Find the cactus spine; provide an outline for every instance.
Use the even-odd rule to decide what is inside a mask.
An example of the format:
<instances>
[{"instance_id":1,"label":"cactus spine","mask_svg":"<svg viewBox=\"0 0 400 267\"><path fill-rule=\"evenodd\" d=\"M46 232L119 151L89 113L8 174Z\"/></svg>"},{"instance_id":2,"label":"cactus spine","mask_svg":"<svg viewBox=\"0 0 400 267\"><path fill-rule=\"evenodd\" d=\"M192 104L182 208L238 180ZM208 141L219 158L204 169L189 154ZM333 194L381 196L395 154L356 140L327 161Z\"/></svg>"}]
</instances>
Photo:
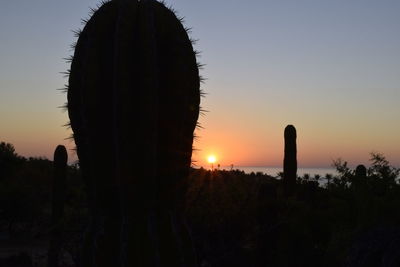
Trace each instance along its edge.
<instances>
[{"instance_id":1,"label":"cactus spine","mask_svg":"<svg viewBox=\"0 0 400 267\"><path fill-rule=\"evenodd\" d=\"M284 135L285 145L284 150L283 177L284 189L286 196L291 196L294 192L297 175L297 155L296 138L297 136L295 127L292 125L287 125L284 131Z\"/></svg>"},{"instance_id":2,"label":"cactus spine","mask_svg":"<svg viewBox=\"0 0 400 267\"><path fill-rule=\"evenodd\" d=\"M200 80L195 52L185 29L173 12L157 1L118 1L114 0L103 4L90 18L79 35L71 65L68 92L68 110L79 159L88 194L91 218L83 251L83 266L194 266L195 262L189 235L182 214L183 193L191 162L193 135L199 114L200 94Z\"/></svg>"},{"instance_id":3,"label":"cactus spine","mask_svg":"<svg viewBox=\"0 0 400 267\"><path fill-rule=\"evenodd\" d=\"M53 184L52 201L52 218L51 222L52 224L50 245L48 255L48 267L55 267L59 266L58 263L59 255L62 243L62 232L63 230L62 221L64 214L65 187L66 183L66 171L68 156L66 149L63 145L58 145L54 153L54 162L53 160L54 168Z\"/></svg>"}]
</instances>

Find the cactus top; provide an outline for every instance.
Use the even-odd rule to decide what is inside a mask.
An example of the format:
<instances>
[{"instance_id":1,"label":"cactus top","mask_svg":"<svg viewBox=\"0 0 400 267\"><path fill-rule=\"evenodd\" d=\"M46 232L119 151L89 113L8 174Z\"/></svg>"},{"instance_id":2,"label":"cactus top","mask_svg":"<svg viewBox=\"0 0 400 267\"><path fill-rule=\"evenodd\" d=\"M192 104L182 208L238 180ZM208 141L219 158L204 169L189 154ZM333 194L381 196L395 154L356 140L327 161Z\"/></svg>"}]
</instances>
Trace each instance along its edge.
<instances>
[{"instance_id":1,"label":"cactus top","mask_svg":"<svg viewBox=\"0 0 400 267\"><path fill-rule=\"evenodd\" d=\"M296 138L296 130L294 126L292 125L287 125L285 129L284 134L285 139L288 138Z\"/></svg>"},{"instance_id":2,"label":"cactus top","mask_svg":"<svg viewBox=\"0 0 400 267\"><path fill-rule=\"evenodd\" d=\"M65 165L67 163L68 157L67 151L64 145L58 145L54 153L54 161L58 163L58 164Z\"/></svg>"}]
</instances>

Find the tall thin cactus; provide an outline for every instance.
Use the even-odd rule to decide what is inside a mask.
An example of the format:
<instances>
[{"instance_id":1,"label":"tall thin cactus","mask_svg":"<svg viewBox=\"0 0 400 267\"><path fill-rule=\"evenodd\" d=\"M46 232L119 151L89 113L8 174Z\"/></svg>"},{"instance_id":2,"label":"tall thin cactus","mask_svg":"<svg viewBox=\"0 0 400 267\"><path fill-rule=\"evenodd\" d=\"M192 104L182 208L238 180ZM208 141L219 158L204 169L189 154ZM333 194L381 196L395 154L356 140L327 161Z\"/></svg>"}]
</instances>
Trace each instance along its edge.
<instances>
[{"instance_id":1,"label":"tall thin cactus","mask_svg":"<svg viewBox=\"0 0 400 267\"><path fill-rule=\"evenodd\" d=\"M52 201L52 208L51 231L51 236L49 249L48 254L48 267L58 267L59 257L60 251L62 244L63 223L64 211L64 206L66 186L66 176L68 156L66 149L63 145L58 145L54 153L54 162L53 160L54 168L53 182Z\"/></svg>"},{"instance_id":2,"label":"tall thin cactus","mask_svg":"<svg viewBox=\"0 0 400 267\"><path fill-rule=\"evenodd\" d=\"M185 184L191 163L193 136L199 114L200 94L200 80L196 55L186 30L172 11L155 0L142 1L132 0L119 1L115 0L105 3L96 10L80 32L71 65L68 89L68 110L81 167L88 193L91 221L83 247L83 265L88 267L97 266L196 266L189 233L182 215Z\"/></svg>"},{"instance_id":3,"label":"tall thin cactus","mask_svg":"<svg viewBox=\"0 0 400 267\"><path fill-rule=\"evenodd\" d=\"M285 143L284 152L283 175L283 179L285 195L289 196L293 194L295 189L297 174L297 151L296 140L297 136L295 127L292 125L287 125L284 131L284 137Z\"/></svg>"}]
</instances>

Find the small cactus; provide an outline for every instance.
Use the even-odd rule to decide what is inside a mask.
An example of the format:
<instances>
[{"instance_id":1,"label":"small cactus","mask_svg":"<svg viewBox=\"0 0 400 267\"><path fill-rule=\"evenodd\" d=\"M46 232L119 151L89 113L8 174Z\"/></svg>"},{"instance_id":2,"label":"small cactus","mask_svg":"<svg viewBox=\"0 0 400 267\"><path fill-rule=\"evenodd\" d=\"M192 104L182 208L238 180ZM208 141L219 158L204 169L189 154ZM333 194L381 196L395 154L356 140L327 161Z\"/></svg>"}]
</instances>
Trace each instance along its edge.
<instances>
[{"instance_id":1,"label":"small cactus","mask_svg":"<svg viewBox=\"0 0 400 267\"><path fill-rule=\"evenodd\" d=\"M365 166L361 164L357 166L355 172L355 176L361 178L365 178L367 175L367 170Z\"/></svg>"},{"instance_id":2,"label":"small cactus","mask_svg":"<svg viewBox=\"0 0 400 267\"><path fill-rule=\"evenodd\" d=\"M64 214L64 208L66 180L66 175L68 156L66 149L63 145L58 145L54 153L54 159L53 163L54 165L53 188L52 197L52 202L51 237L49 250L48 255L48 267L55 267L59 266L58 263L59 255L62 243L62 235L63 229L62 222Z\"/></svg>"},{"instance_id":3,"label":"small cactus","mask_svg":"<svg viewBox=\"0 0 400 267\"><path fill-rule=\"evenodd\" d=\"M352 178L351 183L352 187L359 187L363 185L366 185L367 179L367 168L363 165L361 164L357 166L355 170L354 175Z\"/></svg>"},{"instance_id":4,"label":"small cactus","mask_svg":"<svg viewBox=\"0 0 400 267\"><path fill-rule=\"evenodd\" d=\"M284 137L285 143L284 152L283 175L283 179L285 195L289 196L293 194L295 189L297 174L297 161L296 132L296 128L292 125L288 125L284 131Z\"/></svg>"}]
</instances>

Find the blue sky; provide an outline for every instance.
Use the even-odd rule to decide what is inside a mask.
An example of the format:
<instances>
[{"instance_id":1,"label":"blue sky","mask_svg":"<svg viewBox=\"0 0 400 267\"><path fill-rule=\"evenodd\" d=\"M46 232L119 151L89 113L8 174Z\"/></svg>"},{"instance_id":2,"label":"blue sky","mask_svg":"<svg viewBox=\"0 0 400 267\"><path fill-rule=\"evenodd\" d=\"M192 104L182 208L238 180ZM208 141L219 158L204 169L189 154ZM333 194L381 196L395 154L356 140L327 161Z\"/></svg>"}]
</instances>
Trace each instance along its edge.
<instances>
[{"instance_id":1,"label":"blue sky","mask_svg":"<svg viewBox=\"0 0 400 267\"><path fill-rule=\"evenodd\" d=\"M203 52L199 60L207 65L201 73L208 79L203 88L208 94L202 104L209 112L200 120L205 128L198 133L201 137L196 146L202 150L196 156L201 163L210 152L216 154L222 164L278 166L282 161L283 129L288 124L294 124L298 131L299 161L301 166L328 166L334 158L341 157L354 164L366 163L371 151L383 152L394 164L400 165L400 126L397 121L400 113L400 34L400 2L388 0L375 1L363 0L307 0L245 1L225 0L215 1L173 0L165 2L172 5L186 21L185 25L192 28L191 37L199 40L195 48ZM59 73L69 68L62 58L71 55L70 45L75 39L71 30L80 28L80 18L86 18L90 7L95 7L98 1L82 1L16 0L3 3L0 12L0 139L13 143L21 154L51 157L53 149L59 142L74 147L63 139L71 134L60 126L68 121L67 114L55 109L66 101L66 96L55 91L68 81Z\"/></svg>"}]
</instances>

